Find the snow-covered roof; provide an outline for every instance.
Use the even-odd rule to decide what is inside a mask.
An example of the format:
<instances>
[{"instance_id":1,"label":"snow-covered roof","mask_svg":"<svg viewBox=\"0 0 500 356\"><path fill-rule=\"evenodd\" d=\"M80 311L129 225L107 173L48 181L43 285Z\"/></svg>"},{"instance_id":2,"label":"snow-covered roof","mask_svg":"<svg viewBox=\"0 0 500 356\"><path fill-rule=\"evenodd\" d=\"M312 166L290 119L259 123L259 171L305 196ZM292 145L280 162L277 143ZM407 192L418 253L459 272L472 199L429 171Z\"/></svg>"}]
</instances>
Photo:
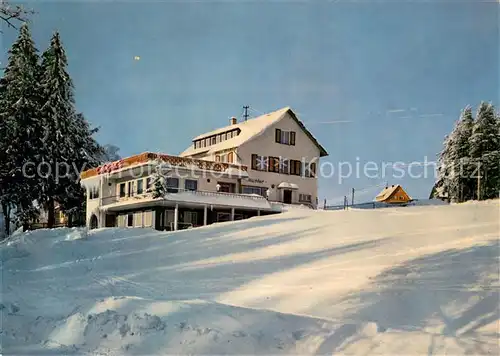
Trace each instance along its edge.
<instances>
[{"instance_id":1,"label":"snow-covered roof","mask_svg":"<svg viewBox=\"0 0 500 356\"><path fill-rule=\"evenodd\" d=\"M393 185L385 188L376 196L375 200L378 201L384 201L390 198L399 188L404 189L400 186L402 185L396 184L398 185Z\"/></svg>"},{"instance_id":2,"label":"snow-covered roof","mask_svg":"<svg viewBox=\"0 0 500 356\"><path fill-rule=\"evenodd\" d=\"M288 114L295 120L313 142L317 145L320 150L321 157L328 155L326 151L305 127L289 107L285 107L276 111L251 119L238 123L220 128L200 135L194 138L192 142L213 136L222 133L237 129L239 133L238 135L208 147L200 147L195 149L193 143L183 152L179 156L183 157L201 154L209 155L220 151L238 147L244 143L262 134L268 127L282 119Z\"/></svg>"},{"instance_id":3,"label":"snow-covered roof","mask_svg":"<svg viewBox=\"0 0 500 356\"><path fill-rule=\"evenodd\" d=\"M298 185L294 184L295 183L281 182L277 187L277 188L282 189L299 189Z\"/></svg>"},{"instance_id":4,"label":"snow-covered roof","mask_svg":"<svg viewBox=\"0 0 500 356\"><path fill-rule=\"evenodd\" d=\"M182 157L150 152L144 152L144 153L128 157L120 160L120 164L116 166L113 170L105 171L107 173L103 173L102 166L84 171L80 176L82 181L85 181L86 186L93 183L88 183L88 179L95 179L95 184L98 184L101 175L111 175L126 171L132 168L147 164L156 164L157 159L168 167L182 167L188 169L202 170L208 172L212 171L217 172L223 172L230 175L234 175L240 177L247 177L247 167L243 165L237 164L196 159L189 157Z\"/></svg>"}]
</instances>

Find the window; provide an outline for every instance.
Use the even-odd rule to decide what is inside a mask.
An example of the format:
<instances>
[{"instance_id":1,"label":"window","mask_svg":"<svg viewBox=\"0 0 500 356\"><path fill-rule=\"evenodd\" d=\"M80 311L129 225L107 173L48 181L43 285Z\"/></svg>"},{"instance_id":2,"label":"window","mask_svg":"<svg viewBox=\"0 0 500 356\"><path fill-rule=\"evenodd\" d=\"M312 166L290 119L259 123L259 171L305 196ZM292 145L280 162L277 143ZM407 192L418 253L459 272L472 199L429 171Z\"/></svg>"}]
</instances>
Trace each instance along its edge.
<instances>
[{"instance_id":1,"label":"window","mask_svg":"<svg viewBox=\"0 0 500 356\"><path fill-rule=\"evenodd\" d=\"M143 180L141 179L137 181L137 194L143 194Z\"/></svg>"},{"instance_id":2,"label":"window","mask_svg":"<svg viewBox=\"0 0 500 356\"><path fill-rule=\"evenodd\" d=\"M316 176L316 163L312 162L313 163L304 163L304 167L305 177L307 177L312 178Z\"/></svg>"},{"instance_id":3,"label":"window","mask_svg":"<svg viewBox=\"0 0 500 356\"><path fill-rule=\"evenodd\" d=\"M265 193L266 189L261 187L247 186L242 186L242 193L245 194L255 194L263 196L265 196Z\"/></svg>"},{"instance_id":4,"label":"window","mask_svg":"<svg viewBox=\"0 0 500 356\"><path fill-rule=\"evenodd\" d=\"M278 173L279 172L280 164L279 166L280 161L279 158L275 157L269 157L269 167L268 171L270 172L274 172Z\"/></svg>"},{"instance_id":5,"label":"window","mask_svg":"<svg viewBox=\"0 0 500 356\"><path fill-rule=\"evenodd\" d=\"M214 145L216 144L216 138L214 135L211 139L211 144Z\"/></svg>"},{"instance_id":6,"label":"window","mask_svg":"<svg viewBox=\"0 0 500 356\"><path fill-rule=\"evenodd\" d=\"M296 175L300 176L302 173L302 169L301 171L302 165L301 161L295 160L291 160L290 163L290 174L292 175Z\"/></svg>"},{"instance_id":7,"label":"window","mask_svg":"<svg viewBox=\"0 0 500 356\"><path fill-rule=\"evenodd\" d=\"M215 157L215 161L218 162L222 161L221 160L221 156L220 155L216 155Z\"/></svg>"},{"instance_id":8,"label":"window","mask_svg":"<svg viewBox=\"0 0 500 356\"><path fill-rule=\"evenodd\" d=\"M252 169L254 170L263 171L267 171L268 167L268 160L266 156L260 156L256 154L252 154L252 161L251 159L252 165Z\"/></svg>"},{"instance_id":9,"label":"window","mask_svg":"<svg viewBox=\"0 0 500 356\"><path fill-rule=\"evenodd\" d=\"M275 134L275 142L278 143L288 145L295 145L295 141L296 133L293 131L283 131L280 129L276 129Z\"/></svg>"},{"instance_id":10,"label":"window","mask_svg":"<svg viewBox=\"0 0 500 356\"><path fill-rule=\"evenodd\" d=\"M134 182L132 181L130 182L128 182L128 195L129 197L134 195Z\"/></svg>"},{"instance_id":11,"label":"window","mask_svg":"<svg viewBox=\"0 0 500 356\"><path fill-rule=\"evenodd\" d=\"M229 163L233 163L234 159L234 157L233 159L234 154L233 152L229 152L227 156L227 162Z\"/></svg>"},{"instance_id":12,"label":"window","mask_svg":"<svg viewBox=\"0 0 500 356\"><path fill-rule=\"evenodd\" d=\"M196 191L197 189L197 180L186 179L185 182L185 189L191 191Z\"/></svg>"},{"instance_id":13,"label":"window","mask_svg":"<svg viewBox=\"0 0 500 356\"><path fill-rule=\"evenodd\" d=\"M236 186L234 183L219 182L216 184L219 184L220 188L219 187L219 192L232 193L234 193L236 189L235 190Z\"/></svg>"},{"instance_id":14,"label":"window","mask_svg":"<svg viewBox=\"0 0 500 356\"><path fill-rule=\"evenodd\" d=\"M99 188L97 187L91 187L89 190L89 199L98 199L99 197Z\"/></svg>"},{"instance_id":15,"label":"window","mask_svg":"<svg viewBox=\"0 0 500 356\"><path fill-rule=\"evenodd\" d=\"M285 144L289 144L289 140L290 132L286 131L282 131L281 134L281 143Z\"/></svg>"},{"instance_id":16,"label":"window","mask_svg":"<svg viewBox=\"0 0 500 356\"><path fill-rule=\"evenodd\" d=\"M147 179L146 177L146 192L149 192L151 188L151 184L152 180L149 176Z\"/></svg>"},{"instance_id":17,"label":"window","mask_svg":"<svg viewBox=\"0 0 500 356\"><path fill-rule=\"evenodd\" d=\"M121 183L119 187L119 196L121 197L125 197L125 183Z\"/></svg>"},{"instance_id":18,"label":"window","mask_svg":"<svg viewBox=\"0 0 500 356\"><path fill-rule=\"evenodd\" d=\"M289 174L289 160L285 158L280 158L279 167L279 173L285 174Z\"/></svg>"},{"instance_id":19,"label":"window","mask_svg":"<svg viewBox=\"0 0 500 356\"><path fill-rule=\"evenodd\" d=\"M133 221L134 216L131 212L129 215L128 213L127 220L127 226L129 227L133 227Z\"/></svg>"},{"instance_id":20,"label":"window","mask_svg":"<svg viewBox=\"0 0 500 356\"><path fill-rule=\"evenodd\" d=\"M312 196L309 194L299 194L299 201L302 202L308 202L310 203L312 199Z\"/></svg>"},{"instance_id":21,"label":"window","mask_svg":"<svg viewBox=\"0 0 500 356\"><path fill-rule=\"evenodd\" d=\"M183 221L185 223L191 224L194 226L198 225L197 224L197 212L187 211L184 212Z\"/></svg>"},{"instance_id":22,"label":"window","mask_svg":"<svg viewBox=\"0 0 500 356\"><path fill-rule=\"evenodd\" d=\"M205 140L205 147L211 146L210 145L210 140L211 139L207 138Z\"/></svg>"},{"instance_id":23,"label":"window","mask_svg":"<svg viewBox=\"0 0 500 356\"><path fill-rule=\"evenodd\" d=\"M177 178L168 177L166 180L167 192L170 193L174 193L178 192L179 184L179 179Z\"/></svg>"}]
</instances>

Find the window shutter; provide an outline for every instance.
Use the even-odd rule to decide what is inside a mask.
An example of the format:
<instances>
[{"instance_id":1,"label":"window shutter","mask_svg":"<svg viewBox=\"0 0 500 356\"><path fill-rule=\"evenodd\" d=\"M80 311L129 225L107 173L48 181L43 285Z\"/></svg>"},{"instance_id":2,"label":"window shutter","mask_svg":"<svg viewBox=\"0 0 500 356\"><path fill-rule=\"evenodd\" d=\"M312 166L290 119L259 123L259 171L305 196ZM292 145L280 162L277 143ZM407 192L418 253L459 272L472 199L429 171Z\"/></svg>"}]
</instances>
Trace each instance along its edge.
<instances>
[{"instance_id":1,"label":"window shutter","mask_svg":"<svg viewBox=\"0 0 500 356\"><path fill-rule=\"evenodd\" d=\"M280 129L276 129L275 135L275 139L276 143L281 143L281 131Z\"/></svg>"},{"instance_id":2,"label":"window shutter","mask_svg":"<svg viewBox=\"0 0 500 356\"><path fill-rule=\"evenodd\" d=\"M229 152L227 156L227 159L228 163L233 163L233 152Z\"/></svg>"},{"instance_id":3,"label":"window shutter","mask_svg":"<svg viewBox=\"0 0 500 356\"><path fill-rule=\"evenodd\" d=\"M257 168L257 154L252 154L252 158L251 161L252 165L252 169L256 170Z\"/></svg>"},{"instance_id":4,"label":"window shutter","mask_svg":"<svg viewBox=\"0 0 500 356\"><path fill-rule=\"evenodd\" d=\"M293 131L291 131L290 134L290 145L295 145L295 143L296 133Z\"/></svg>"}]
</instances>

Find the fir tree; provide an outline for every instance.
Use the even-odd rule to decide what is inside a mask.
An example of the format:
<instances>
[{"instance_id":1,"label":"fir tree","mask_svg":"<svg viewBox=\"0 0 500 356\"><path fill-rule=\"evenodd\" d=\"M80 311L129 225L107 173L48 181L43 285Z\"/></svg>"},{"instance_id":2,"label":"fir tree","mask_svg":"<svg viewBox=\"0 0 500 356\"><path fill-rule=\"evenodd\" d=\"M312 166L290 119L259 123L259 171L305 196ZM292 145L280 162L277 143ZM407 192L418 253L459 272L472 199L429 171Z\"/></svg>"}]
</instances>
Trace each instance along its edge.
<instances>
[{"instance_id":1,"label":"fir tree","mask_svg":"<svg viewBox=\"0 0 500 356\"><path fill-rule=\"evenodd\" d=\"M121 157L119 153L120 148L116 146L111 144L107 144L103 146L104 154L103 154L101 159L103 163L108 162L112 162L117 161L121 159Z\"/></svg>"},{"instance_id":2,"label":"fir tree","mask_svg":"<svg viewBox=\"0 0 500 356\"><path fill-rule=\"evenodd\" d=\"M104 152L103 146L102 148L92 136L99 131L97 128L92 128L80 112L71 122L70 131L73 139L74 153L66 163L71 167L68 172L67 178L58 194L56 200L59 204L61 209L68 218L68 223L71 227L74 218L83 215L85 211L86 192L82 187L80 183L80 173L84 170L97 167L101 162L99 158Z\"/></svg>"},{"instance_id":3,"label":"fir tree","mask_svg":"<svg viewBox=\"0 0 500 356\"><path fill-rule=\"evenodd\" d=\"M155 162L155 171L152 176L152 197L155 199L164 197L167 192L167 176L163 162L159 158Z\"/></svg>"},{"instance_id":4,"label":"fir tree","mask_svg":"<svg viewBox=\"0 0 500 356\"><path fill-rule=\"evenodd\" d=\"M474 179L470 177L473 173L473 163L470 159L470 147L469 143L472 133L474 122L471 106L467 106L462 112L454 133L454 142L451 149L451 159L453 162L453 170L455 174L453 195L457 201L461 202L467 200L472 199L475 184Z\"/></svg>"},{"instance_id":5,"label":"fir tree","mask_svg":"<svg viewBox=\"0 0 500 356\"><path fill-rule=\"evenodd\" d=\"M3 211L6 216L6 232L9 233L10 213L14 208L18 215L17 218L23 222L36 215L36 210L33 205L35 198L34 192L38 190L39 178L36 173L36 168L40 160L40 151L43 145L42 138L42 124L40 120L40 93L37 78L39 71L37 52L28 27L26 24L21 27L19 36L12 46L9 52L9 60L0 85L0 137L5 138L0 141L0 202Z\"/></svg>"},{"instance_id":6,"label":"fir tree","mask_svg":"<svg viewBox=\"0 0 500 356\"><path fill-rule=\"evenodd\" d=\"M454 173L453 169L454 167L452 157L452 148L454 144L454 131L449 135L445 136L445 139L443 143L443 147L442 151L438 155L438 177L436 185L439 185L442 189L442 193L450 198L453 194L454 188Z\"/></svg>"},{"instance_id":7,"label":"fir tree","mask_svg":"<svg viewBox=\"0 0 500 356\"><path fill-rule=\"evenodd\" d=\"M494 106L490 103L482 102L478 108L470 142L470 155L472 160L478 168L476 173L480 176L480 185L478 190L480 195L477 199L488 199L498 197L500 186L500 138L498 120L495 114Z\"/></svg>"},{"instance_id":8,"label":"fir tree","mask_svg":"<svg viewBox=\"0 0 500 356\"><path fill-rule=\"evenodd\" d=\"M40 82L42 87L42 107L41 111L44 125L44 136L45 144L42 157L44 164L42 185L39 200L44 206L48 214L48 226L52 227L55 222L55 203L58 197L66 193L68 185L72 185L72 179L70 175L63 176L59 170L61 166L69 167L75 159L78 150L75 145L75 125L74 120L76 116L72 81L67 71L67 58L58 33L56 31L51 40L50 47L43 53L42 58Z\"/></svg>"}]
</instances>

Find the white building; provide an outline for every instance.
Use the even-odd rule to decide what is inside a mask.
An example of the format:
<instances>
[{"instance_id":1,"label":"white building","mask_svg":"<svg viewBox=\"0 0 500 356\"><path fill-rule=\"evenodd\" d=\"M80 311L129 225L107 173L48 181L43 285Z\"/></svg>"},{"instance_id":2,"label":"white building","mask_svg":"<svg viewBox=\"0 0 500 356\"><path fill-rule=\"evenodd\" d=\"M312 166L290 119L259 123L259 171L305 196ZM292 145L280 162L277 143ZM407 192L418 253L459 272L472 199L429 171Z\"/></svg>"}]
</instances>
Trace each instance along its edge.
<instances>
[{"instance_id":1,"label":"white building","mask_svg":"<svg viewBox=\"0 0 500 356\"><path fill-rule=\"evenodd\" d=\"M164 155L148 152L127 158L111 164L83 172L81 176L83 186L87 188L87 225L92 228L101 227L148 227L171 230L210 224L215 222L247 218L256 215L280 212L284 204L302 204L315 208L317 201L317 187L316 168L320 157L328 155L289 107L257 118L238 123L233 119L229 126L195 137L192 145L179 156ZM152 177L159 162L161 162L167 175L168 192L163 198L152 199Z\"/></svg>"},{"instance_id":2,"label":"white building","mask_svg":"<svg viewBox=\"0 0 500 356\"><path fill-rule=\"evenodd\" d=\"M242 192L264 195L267 189L271 189L270 200L291 204L305 203L316 207L318 186L316 175L319 159L327 155L326 151L306 128L289 107L252 119L238 123L235 118L231 119L230 125L195 137L192 144L179 156L239 164L249 167L248 178L242 179Z\"/></svg>"}]
</instances>

